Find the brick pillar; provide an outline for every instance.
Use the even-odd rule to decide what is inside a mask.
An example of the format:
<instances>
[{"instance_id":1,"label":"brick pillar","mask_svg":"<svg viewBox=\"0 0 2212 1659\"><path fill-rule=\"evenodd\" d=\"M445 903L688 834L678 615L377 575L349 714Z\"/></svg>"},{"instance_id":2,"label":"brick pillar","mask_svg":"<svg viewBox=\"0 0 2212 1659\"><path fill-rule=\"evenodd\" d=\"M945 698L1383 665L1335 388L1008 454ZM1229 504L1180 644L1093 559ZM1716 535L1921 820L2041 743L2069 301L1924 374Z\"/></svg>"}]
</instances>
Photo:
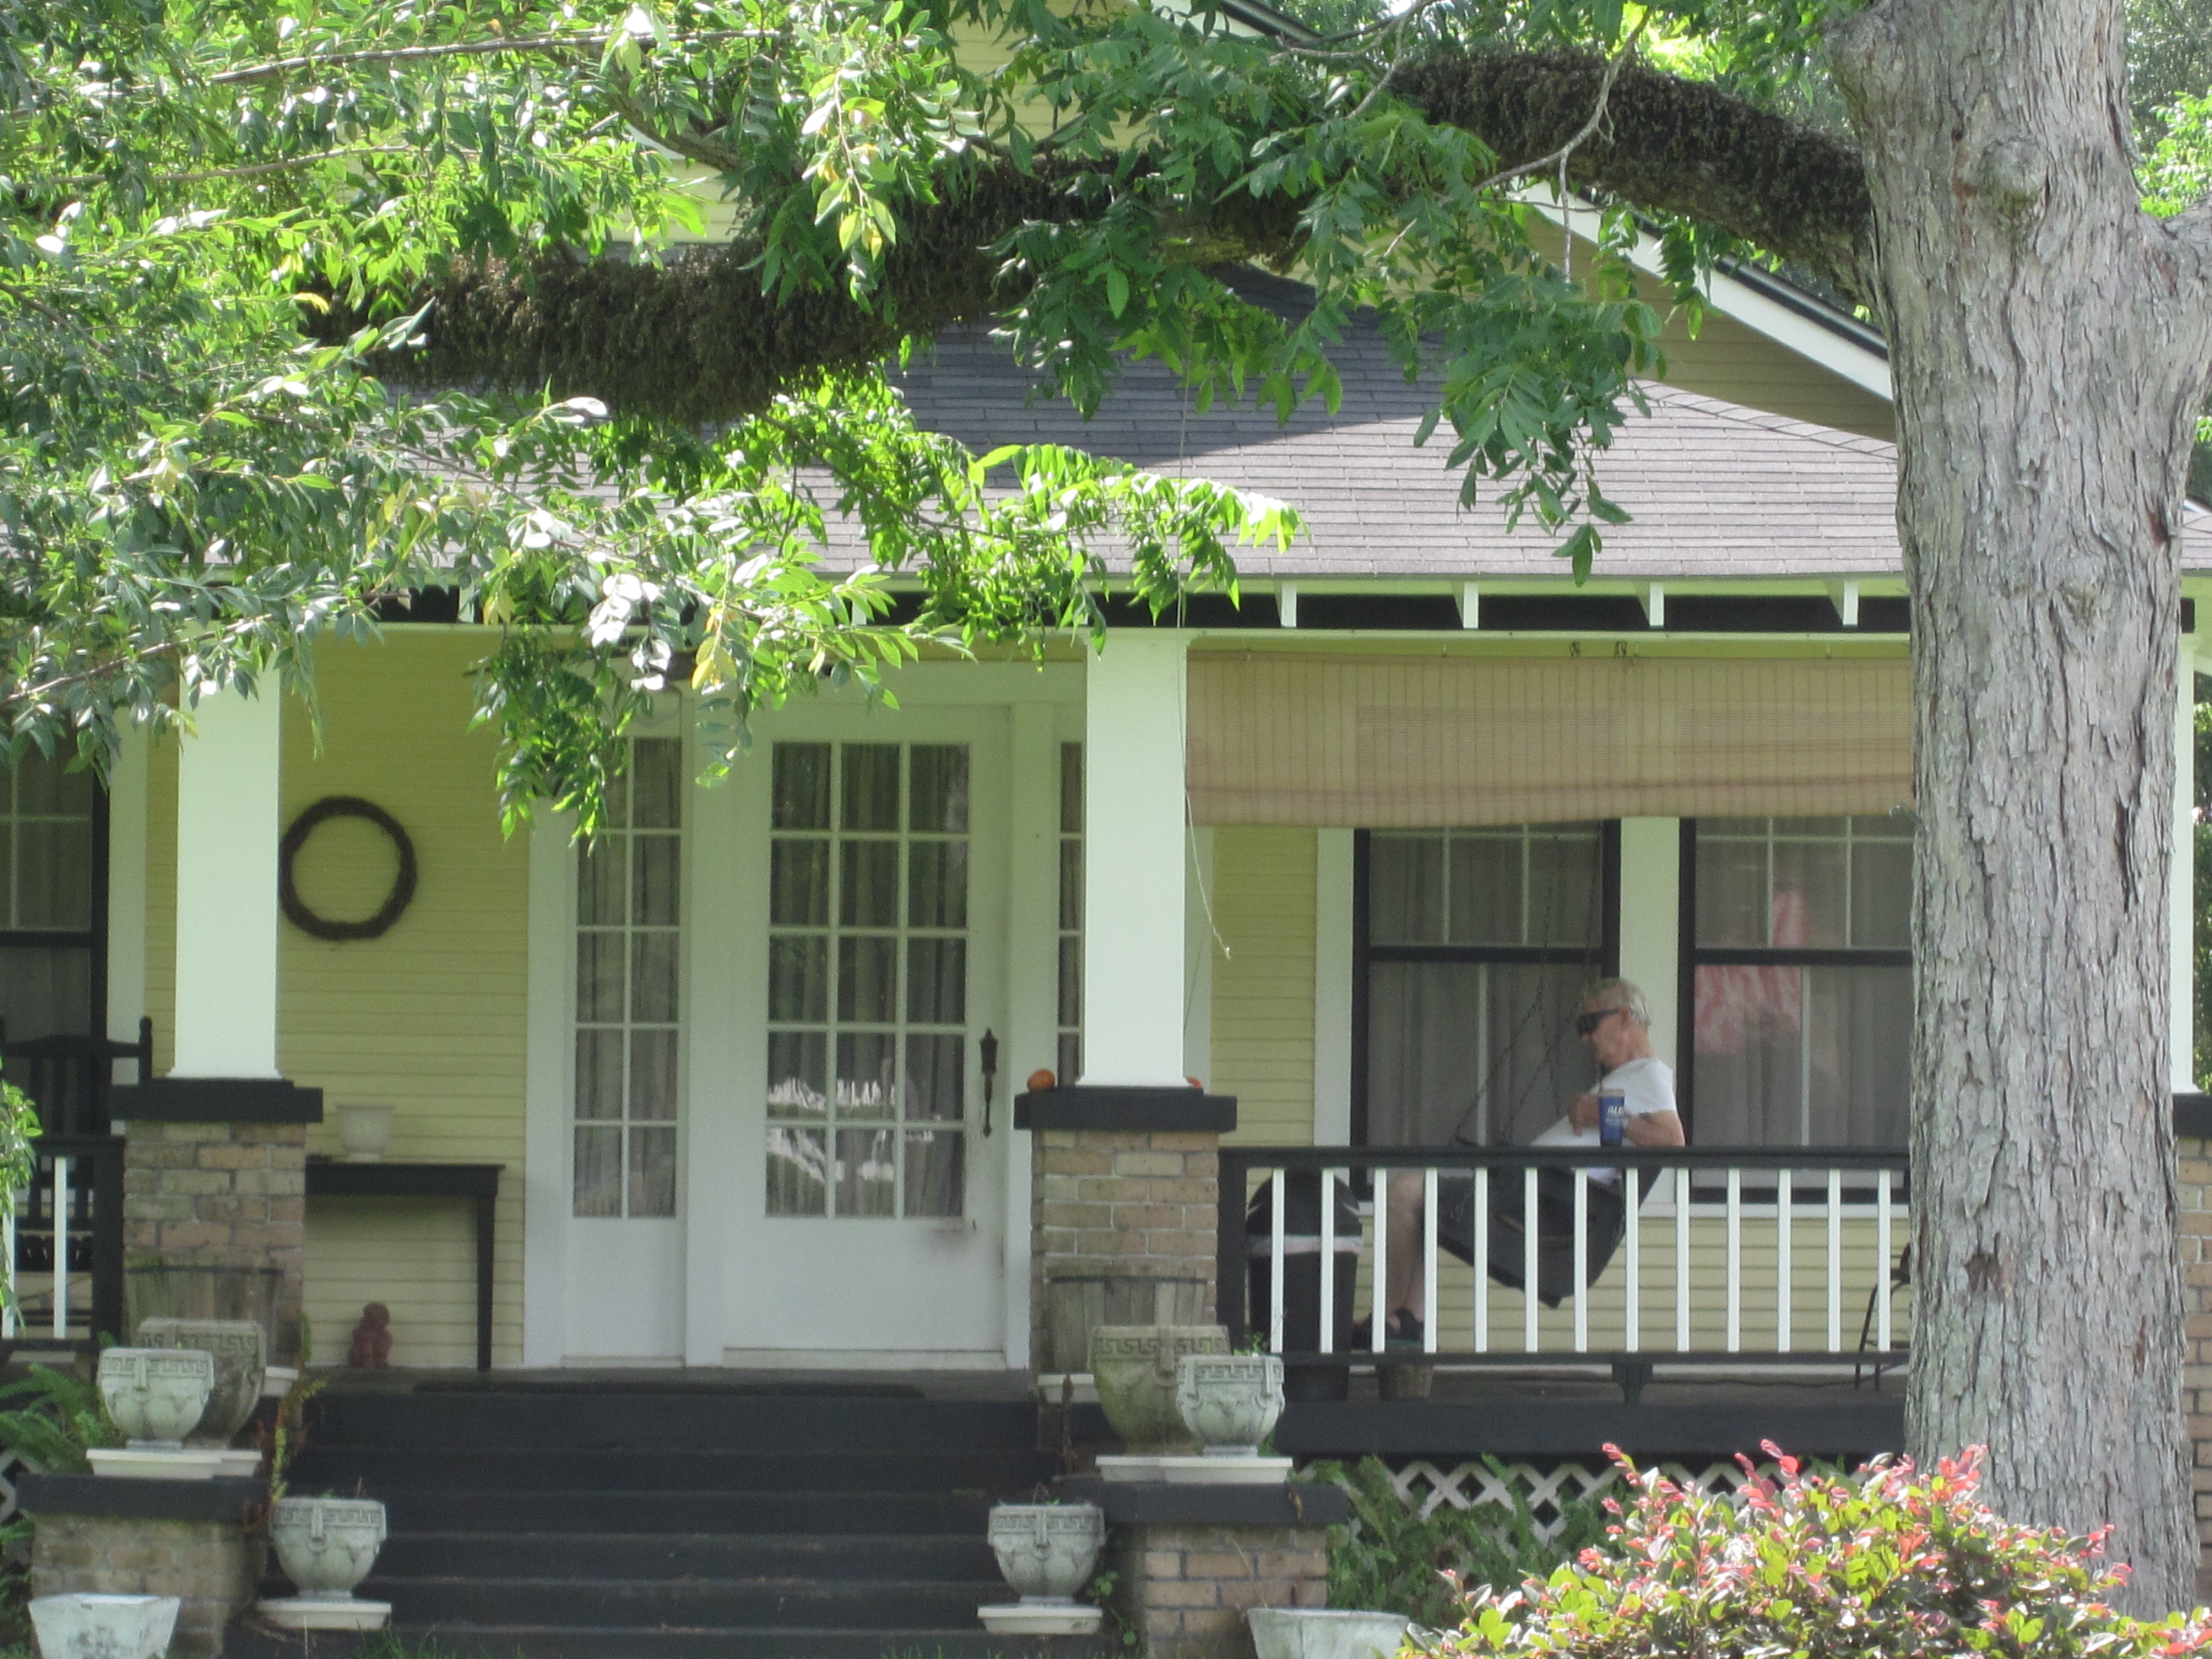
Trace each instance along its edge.
<instances>
[{"instance_id":1,"label":"brick pillar","mask_svg":"<svg viewBox=\"0 0 2212 1659\"><path fill-rule=\"evenodd\" d=\"M130 1262L201 1267L280 1268L283 1274L275 1363L297 1364L300 1352L304 1261L305 1123L297 1122L164 1121L134 1118L128 1121L125 1164L126 1258Z\"/></svg>"},{"instance_id":2,"label":"brick pillar","mask_svg":"<svg viewBox=\"0 0 2212 1659\"><path fill-rule=\"evenodd\" d=\"M2201 1545L2198 1589L2200 1598L2212 1594L2212 1140L2184 1136L2178 1139L2178 1225L2186 1323L2182 1397L2193 1449L2192 1487Z\"/></svg>"},{"instance_id":3,"label":"brick pillar","mask_svg":"<svg viewBox=\"0 0 2212 1659\"><path fill-rule=\"evenodd\" d=\"M266 1554L265 1540L234 1521L42 1512L38 1515L32 1548L31 1587L33 1596L82 1593L178 1596L182 1602L170 1654L179 1659L216 1659L222 1653L225 1626L252 1598Z\"/></svg>"},{"instance_id":4,"label":"brick pillar","mask_svg":"<svg viewBox=\"0 0 2212 1659\"><path fill-rule=\"evenodd\" d=\"M1327 1533L1318 1525L1252 1526L1178 1523L1118 1525L1114 1529L1107 1565L1115 1572L1114 1613L1136 1638L1146 1659L1251 1659L1253 1646L1242 1613L1249 1607L1322 1607L1327 1605Z\"/></svg>"},{"instance_id":5,"label":"brick pillar","mask_svg":"<svg viewBox=\"0 0 2212 1659\"><path fill-rule=\"evenodd\" d=\"M1198 1130L1046 1129L1036 1132L1032 1157L1032 1365L1041 1372L1085 1371L1089 1331L1100 1324L1209 1324L1214 1322L1218 1133Z\"/></svg>"}]
</instances>

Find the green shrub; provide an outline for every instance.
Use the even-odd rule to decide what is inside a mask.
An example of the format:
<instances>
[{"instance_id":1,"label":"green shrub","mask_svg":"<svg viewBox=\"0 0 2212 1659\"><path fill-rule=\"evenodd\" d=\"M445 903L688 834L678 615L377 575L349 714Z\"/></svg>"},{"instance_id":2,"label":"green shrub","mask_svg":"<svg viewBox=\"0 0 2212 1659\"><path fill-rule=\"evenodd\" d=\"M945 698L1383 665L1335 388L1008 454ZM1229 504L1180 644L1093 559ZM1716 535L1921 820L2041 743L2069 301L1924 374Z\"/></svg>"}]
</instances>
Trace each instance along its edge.
<instances>
[{"instance_id":1,"label":"green shrub","mask_svg":"<svg viewBox=\"0 0 2212 1659\"><path fill-rule=\"evenodd\" d=\"M1589 1497L1562 1502L1560 1528L1550 1540L1542 1536L1526 1500L1516 1492L1511 1507L1490 1504L1464 1510L1440 1503L1428 1516L1419 1515L1399 1496L1388 1466L1370 1456L1349 1471L1339 1463L1317 1462L1307 1471L1308 1478L1330 1480L1346 1488L1353 1504L1352 1519L1330 1529L1328 1605L1400 1613L1426 1626L1455 1626L1462 1616L1460 1585L1510 1587L1530 1577L1540 1578L1605 1539L1610 1516L1601 1498ZM1505 1470L1493 1458L1484 1461L1505 1485Z\"/></svg>"},{"instance_id":2,"label":"green shrub","mask_svg":"<svg viewBox=\"0 0 2212 1659\"><path fill-rule=\"evenodd\" d=\"M34 1364L25 1376L0 1389L0 1444L20 1455L35 1470L52 1474L84 1474L91 1469L86 1449L122 1446L125 1439L108 1418L95 1382Z\"/></svg>"},{"instance_id":3,"label":"green shrub","mask_svg":"<svg viewBox=\"0 0 2212 1659\"><path fill-rule=\"evenodd\" d=\"M1857 1475L1808 1474L1771 1447L1779 1474L1750 1480L1737 1497L1708 1496L1620 1460L1634 1497L1620 1512L1608 1544L1512 1593L1471 1599L1463 1622L1432 1650L1447 1659L1685 1656L1686 1659L1769 1655L1796 1659L1888 1659L1892 1656L1971 1656L1978 1659L2179 1659L2212 1648L2212 1626L2203 1613L2148 1624L2120 1615L2106 1604L2124 1573L2099 1559L2099 1537L2084 1540L2004 1522L1976 1499L1979 1450L1924 1473L1906 1462L1881 1462Z\"/></svg>"}]
</instances>

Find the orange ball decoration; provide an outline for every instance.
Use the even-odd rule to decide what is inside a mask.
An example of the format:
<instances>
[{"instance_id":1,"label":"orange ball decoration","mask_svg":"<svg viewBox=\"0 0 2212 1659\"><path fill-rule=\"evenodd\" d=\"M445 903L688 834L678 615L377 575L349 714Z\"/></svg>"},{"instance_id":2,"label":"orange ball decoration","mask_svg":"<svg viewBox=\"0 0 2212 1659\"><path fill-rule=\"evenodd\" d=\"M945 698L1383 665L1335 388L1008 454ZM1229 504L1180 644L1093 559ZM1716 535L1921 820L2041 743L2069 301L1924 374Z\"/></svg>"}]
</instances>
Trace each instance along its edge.
<instances>
[{"instance_id":1,"label":"orange ball decoration","mask_svg":"<svg viewBox=\"0 0 2212 1659\"><path fill-rule=\"evenodd\" d=\"M1027 1089L1034 1093L1053 1090L1057 1086L1057 1078L1051 1070L1042 1068L1032 1073L1027 1080Z\"/></svg>"}]
</instances>

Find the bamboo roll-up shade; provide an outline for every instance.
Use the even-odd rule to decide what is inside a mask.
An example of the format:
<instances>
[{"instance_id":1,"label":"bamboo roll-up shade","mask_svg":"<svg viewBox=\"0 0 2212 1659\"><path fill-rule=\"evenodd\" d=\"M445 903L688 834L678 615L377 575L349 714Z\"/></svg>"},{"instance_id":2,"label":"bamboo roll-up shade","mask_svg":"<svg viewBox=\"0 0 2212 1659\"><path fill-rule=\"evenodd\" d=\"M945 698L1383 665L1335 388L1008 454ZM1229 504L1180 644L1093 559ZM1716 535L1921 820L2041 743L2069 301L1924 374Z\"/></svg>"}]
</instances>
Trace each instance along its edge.
<instances>
[{"instance_id":1,"label":"bamboo roll-up shade","mask_svg":"<svg viewBox=\"0 0 2212 1659\"><path fill-rule=\"evenodd\" d=\"M1912 689L1907 659L1569 658L1565 659L1352 658L1283 653L1194 654L1189 661L1187 777L1197 823L1402 828L1598 819L1634 816L1822 816L1880 813L1911 801Z\"/></svg>"}]
</instances>

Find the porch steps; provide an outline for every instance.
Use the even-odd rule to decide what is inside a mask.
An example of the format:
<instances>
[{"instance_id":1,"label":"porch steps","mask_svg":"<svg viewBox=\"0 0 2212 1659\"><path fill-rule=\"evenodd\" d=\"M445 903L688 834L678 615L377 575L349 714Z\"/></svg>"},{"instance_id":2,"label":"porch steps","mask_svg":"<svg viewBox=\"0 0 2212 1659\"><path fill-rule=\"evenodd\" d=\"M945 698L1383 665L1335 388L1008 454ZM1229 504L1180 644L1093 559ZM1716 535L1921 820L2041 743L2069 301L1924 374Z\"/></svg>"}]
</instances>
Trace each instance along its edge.
<instances>
[{"instance_id":1,"label":"porch steps","mask_svg":"<svg viewBox=\"0 0 2212 1659\"><path fill-rule=\"evenodd\" d=\"M536 1384L331 1389L289 1482L295 1492L363 1491L386 1502L392 1534L362 1595L392 1602L399 1640L445 1659L1086 1659L1109 1651L1103 1641L1038 1643L986 1636L974 1617L977 1605L1010 1598L983 1536L992 1501L1029 1494L1053 1462L1037 1451L1035 1405L1018 1398L935 1398L907 1386L727 1383L689 1377L591 1387ZM231 1649L246 1659L274 1650L268 1635L240 1632Z\"/></svg>"}]
</instances>

